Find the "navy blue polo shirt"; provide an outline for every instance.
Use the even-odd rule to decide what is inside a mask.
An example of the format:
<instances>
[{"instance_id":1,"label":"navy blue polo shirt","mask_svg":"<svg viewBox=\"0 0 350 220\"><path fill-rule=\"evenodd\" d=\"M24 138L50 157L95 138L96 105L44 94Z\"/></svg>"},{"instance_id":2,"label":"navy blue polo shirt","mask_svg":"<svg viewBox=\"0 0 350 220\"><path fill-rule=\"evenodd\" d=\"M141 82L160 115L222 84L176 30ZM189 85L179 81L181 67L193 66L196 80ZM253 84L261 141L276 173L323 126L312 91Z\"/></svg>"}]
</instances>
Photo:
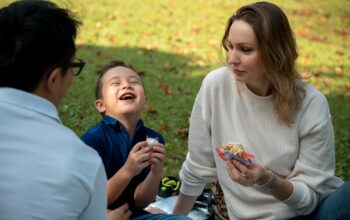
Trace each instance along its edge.
<instances>
[{"instance_id":1,"label":"navy blue polo shirt","mask_svg":"<svg viewBox=\"0 0 350 220\"><path fill-rule=\"evenodd\" d=\"M130 138L123 124L109 116L104 116L101 122L90 128L81 138L85 143L95 149L102 159L108 180L124 165L133 146L140 141L145 141L147 137L155 138L159 140L160 143L164 144L164 139L162 135L156 131L149 128L145 127L143 121L139 120L137 124L134 136ZM150 166L141 171L141 173L134 177L119 198L111 204L108 208L113 209L117 208L127 202L131 211L135 214L144 212L140 209L135 207L134 196L135 189L139 183L143 181L150 171Z\"/></svg>"}]
</instances>

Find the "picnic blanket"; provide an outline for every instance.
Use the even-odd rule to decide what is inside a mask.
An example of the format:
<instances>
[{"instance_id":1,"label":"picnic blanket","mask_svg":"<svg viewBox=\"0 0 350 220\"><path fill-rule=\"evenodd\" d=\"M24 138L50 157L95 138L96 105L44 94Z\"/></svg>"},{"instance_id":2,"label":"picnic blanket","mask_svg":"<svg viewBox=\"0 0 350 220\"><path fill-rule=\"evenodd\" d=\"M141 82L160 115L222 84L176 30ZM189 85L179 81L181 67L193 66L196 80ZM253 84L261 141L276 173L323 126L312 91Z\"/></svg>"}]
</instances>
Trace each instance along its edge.
<instances>
[{"instance_id":1,"label":"picnic blanket","mask_svg":"<svg viewBox=\"0 0 350 220\"><path fill-rule=\"evenodd\" d=\"M155 208L159 209L168 214L172 214L172 211L176 203L178 195L174 196L172 196L165 198L164 198L157 196L157 197L156 201L152 203L147 207L146 206L146 210L150 209ZM206 208L194 207L188 215L188 217L192 218L194 220L204 220L208 219L209 213L207 209Z\"/></svg>"}]
</instances>

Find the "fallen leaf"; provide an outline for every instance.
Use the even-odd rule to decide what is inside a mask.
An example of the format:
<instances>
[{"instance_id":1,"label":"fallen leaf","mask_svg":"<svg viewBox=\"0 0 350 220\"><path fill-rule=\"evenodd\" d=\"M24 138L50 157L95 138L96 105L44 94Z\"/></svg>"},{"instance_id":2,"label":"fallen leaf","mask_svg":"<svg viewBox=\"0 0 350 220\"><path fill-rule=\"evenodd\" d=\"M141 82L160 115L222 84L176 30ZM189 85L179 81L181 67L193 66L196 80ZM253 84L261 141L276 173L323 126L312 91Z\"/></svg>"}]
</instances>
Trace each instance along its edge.
<instances>
[{"instance_id":1,"label":"fallen leaf","mask_svg":"<svg viewBox=\"0 0 350 220\"><path fill-rule=\"evenodd\" d=\"M114 43L116 38L114 37L116 36L110 36L108 39L109 44L110 43Z\"/></svg>"},{"instance_id":2,"label":"fallen leaf","mask_svg":"<svg viewBox=\"0 0 350 220\"><path fill-rule=\"evenodd\" d=\"M176 132L179 136L183 137L187 137L189 132L189 129L187 128L179 128L179 130L178 128Z\"/></svg>"},{"instance_id":3,"label":"fallen leaf","mask_svg":"<svg viewBox=\"0 0 350 220\"><path fill-rule=\"evenodd\" d=\"M157 109L153 107L148 107L147 110L148 113L152 114L156 114L157 113Z\"/></svg>"},{"instance_id":4,"label":"fallen leaf","mask_svg":"<svg viewBox=\"0 0 350 220\"><path fill-rule=\"evenodd\" d=\"M344 54L344 52L340 51L336 51L336 54L340 56L343 56Z\"/></svg>"},{"instance_id":5,"label":"fallen leaf","mask_svg":"<svg viewBox=\"0 0 350 220\"><path fill-rule=\"evenodd\" d=\"M302 16L309 17L314 13L310 10L303 10L299 9L295 9L291 11L292 14L296 16Z\"/></svg>"},{"instance_id":6,"label":"fallen leaf","mask_svg":"<svg viewBox=\"0 0 350 220\"><path fill-rule=\"evenodd\" d=\"M337 75L341 74L343 70L342 67L338 66L336 68L335 66L335 71Z\"/></svg>"},{"instance_id":7,"label":"fallen leaf","mask_svg":"<svg viewBox=\"0 0 350 220\"><path fill-rule=\"evenodd\" d=\"M172 68L171 64L169 63L165 63L163 67L165 70L168 70Z\"/></svg>"},{"instance_id":8,"label":"fallen leaf","mask_svg":"<svg viewBox=\"0 0 350 220\"><path fill-rule=\"evenodd\" d=\"M169 126L165 124L162 124L158 126L157 130L160 131L164 131L162 132L167 131L169 130Z\"/></svg>"},{"instance_id":9,"label":"fallen leaf","mask_svg":"<svg viewBox=\"0 0 350 220\"><path fill-rule=\"evenodd\" d=\"M166 94L171 95L172 95L172 91L170 90L168 86L162 83L159 83L158 87L163 90Z\"/></svg>"},{"instance_id":10,"label":"fallen leaf","mask_svg":"<svg viewBox=\"0 0 350 220\"><path fill-rule=\"evenodd\" d=\"M96 28L100 28L102 26L101 22L96 22L95 25Z\"/></svg>"}]
</instances>

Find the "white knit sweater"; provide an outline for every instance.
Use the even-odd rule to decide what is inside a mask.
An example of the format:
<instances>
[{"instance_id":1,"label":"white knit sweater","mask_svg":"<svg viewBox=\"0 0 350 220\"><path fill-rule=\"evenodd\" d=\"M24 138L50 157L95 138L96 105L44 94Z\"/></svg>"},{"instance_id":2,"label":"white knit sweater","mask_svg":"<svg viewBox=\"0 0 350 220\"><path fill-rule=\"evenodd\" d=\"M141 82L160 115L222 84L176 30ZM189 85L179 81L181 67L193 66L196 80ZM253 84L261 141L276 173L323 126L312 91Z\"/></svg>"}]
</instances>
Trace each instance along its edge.
<instances>
[{"instance_id":1,"label":"white knit sweater","mask_svg":"<svg viewBox=\"0 0 350 220\"><path fill-rule=\"evenodd\" d=\"M271 96L263 97L255 95L242 83L236 82L232 73L228 68L223 67L213 71L207 75L197 96L192 110L189 139L189 152L180 172L182 183L181 192L187 195L198 196L202 191L206 183L218 180L223 190L230 219L285 219L310 213L319 204L320 200L340 186L344 181L334 176L335 164L334 137L332 123L327 101L324 95L309 85L305 86L306 96L302 103L301 109L295 117L295 123L290 126L283 125L277 121L274 110ZM215 148L228 141L239 142L243 144L245 151L255 155L254 162L261 165L282 177L291 181L294 187L293 193L287 200L282 202L255 186L247 187L235 183L228 175L225 162L215 153Z\"/></svg>"}]
</instances>

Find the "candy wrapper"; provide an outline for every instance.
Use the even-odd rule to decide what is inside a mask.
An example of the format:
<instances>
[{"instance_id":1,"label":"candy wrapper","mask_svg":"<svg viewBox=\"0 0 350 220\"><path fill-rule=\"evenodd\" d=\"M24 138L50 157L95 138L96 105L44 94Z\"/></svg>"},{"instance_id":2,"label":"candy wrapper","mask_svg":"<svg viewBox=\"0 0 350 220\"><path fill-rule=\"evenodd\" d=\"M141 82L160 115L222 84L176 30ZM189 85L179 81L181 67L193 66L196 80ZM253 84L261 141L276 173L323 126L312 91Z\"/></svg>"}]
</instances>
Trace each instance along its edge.
<instances>
[{"instance_id":1,"label":"candy wrapper","mask_svg":"<svg viewBox=\"0 0 350 220\"><path fill-rule=\"evenodd\" d=\"M219 156L224 160L228 160L233 161L231 160L236 160L242 163L243 164L247 165L251 163L252 163L252 158L254 158L254 156L248 153L244 152L243 148L241 144L237 143L227 142L229 143L224 144L220 147L216 147L216 150Z\"/></svg>"},{"instance_id":2,"label":"candy wrapper","mask_svg":"<svg viewBox=\"0 0 350 220\"><path fill-rule=\"evenodd\" d=\"M159 143L157 139L151 138L147 138L146 142L148 143L146 144L150 147L154 147L152 146Z\"/></svg>"}]
</instances>

